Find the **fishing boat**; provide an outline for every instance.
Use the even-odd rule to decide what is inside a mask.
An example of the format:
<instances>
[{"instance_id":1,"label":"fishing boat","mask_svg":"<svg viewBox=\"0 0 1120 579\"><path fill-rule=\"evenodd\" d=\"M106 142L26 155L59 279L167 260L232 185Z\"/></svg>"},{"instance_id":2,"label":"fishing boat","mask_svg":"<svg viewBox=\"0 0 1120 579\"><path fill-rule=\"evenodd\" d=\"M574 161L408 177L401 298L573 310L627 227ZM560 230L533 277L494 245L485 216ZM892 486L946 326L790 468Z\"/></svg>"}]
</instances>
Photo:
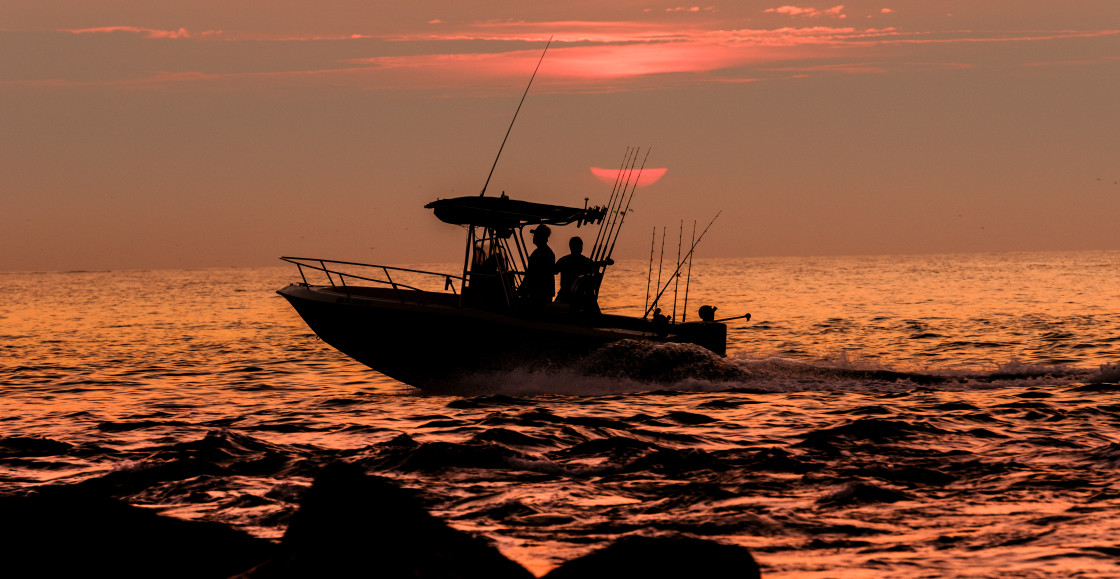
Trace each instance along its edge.
<instances>
[{"instance_id":1,"label":"fishing boat","mask_svg":"<svg viewBox=\"0 0 1120 579\"><path fill-rule=\"evenodd\" d=\"M603 313L598 306L599 291L645 164L636 169L639 150L628 149L606 206L580 208L514 200L505 195L486 197L486 190L505 144L504 139L480 195L437 200L426 205L440 221L466 228L467 238L462 273L455 274L315 258L281 257L298 267L302 281L279 290L319 338L348 356L392 378L415 387L433 389L449 385L465 375L521 368L534 369L566 365L605 345L624 340L695 344L722 356L726 349L726 324L714 319L714 307L701 308L701 321L687 322L663 315L657 306L668 285L662 287L640 317ZM577 278L555 303L532 293L525 281L532 262L524 230L573 225L599 227L589 259L594 266ZM678 255L676 277L690 259L703 232L683 259ZM311 283L309 274L320 283Z\"/></svg>"},{"instance_id":2,"label":"fishing boat","mask_svg":"<svg viewBox=\"0 0 1120 579\"><path fill-rule=\"evenodd\" d=\"M598 306L599 291L610 260L608 252L621 229L623 218L608 218L609 207L568 207L515 200L505 197L460 197L434 201L426 206L442 221L467 228L467 248L461 275L380 265L288 256L280 258L297 266L302 280L279 290L318 337L341 352L379 372L404 383L421 388L439 388L465 375L521 368L531 369L564 366L608 343L624 340L695 344L723 356L726 350L726 324L713 320L680 322L658 314L652 306L642 318L601 312ZM577 289L566 303L553 302L543 307L526 299L523 284L530 256L524 230L541 226L572 226L600 225L600 234L591 256L604 257L595 271L580 278ZM444 289L431 289L431 280ZM425 278L429 288L419 287ZM615 238L606 235L614 228Z\"/></svg>"}]
</instances>

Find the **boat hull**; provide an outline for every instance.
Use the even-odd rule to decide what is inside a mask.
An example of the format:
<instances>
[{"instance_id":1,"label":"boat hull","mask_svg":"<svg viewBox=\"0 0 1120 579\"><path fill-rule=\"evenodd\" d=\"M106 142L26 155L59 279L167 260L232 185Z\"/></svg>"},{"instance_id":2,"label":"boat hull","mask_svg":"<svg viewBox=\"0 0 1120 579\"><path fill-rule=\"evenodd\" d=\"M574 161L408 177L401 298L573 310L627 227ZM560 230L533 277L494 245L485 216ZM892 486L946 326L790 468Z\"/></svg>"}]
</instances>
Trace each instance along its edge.
<instances>
[{"instance_id":1,"label":"boat hull","mask_svg":"<svg viewBox=\"0 0 1120 579\"><path fill-rule=\"evenodd\" d=\"M610 315L597 316L594 323L578 320L566 312L547 312L532 316L519 316L459 306L457 296L378 288L347 288L294 284L279 290L320 339L352 358L392 378L419 388L437 387L463 375L520 368L536 368L565 365L607 343L625 339L698 343L722 355L727 330L723 324L679 324L676 332L659 334L649 321Z\"/></svg>"}]
</instances>

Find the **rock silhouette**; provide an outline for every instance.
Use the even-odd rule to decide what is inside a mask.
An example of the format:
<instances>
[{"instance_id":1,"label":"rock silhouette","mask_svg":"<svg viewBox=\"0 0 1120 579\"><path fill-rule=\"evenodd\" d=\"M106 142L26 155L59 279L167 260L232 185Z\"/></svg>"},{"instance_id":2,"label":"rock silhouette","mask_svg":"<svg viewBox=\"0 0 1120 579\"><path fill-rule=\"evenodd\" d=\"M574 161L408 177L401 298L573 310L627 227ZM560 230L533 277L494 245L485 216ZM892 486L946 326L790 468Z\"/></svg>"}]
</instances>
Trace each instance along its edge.
<instances>
[{"instance_id":1,"label":"rock silhouette","mask_svg":"<svg viewBox=\"0 0 1120 579\"><path fill-rule=\"evenodd\" d=\"M132 506L81 486L43 487L27 496L0 496L0 556L3 560L1 575L11 579L26 577L64 577L167 578L200 579L226 577L268 557L276 546L218 523L187 521L159 515L150 510Z\"/></svg>"},{"instance_id":2,"label":"rock silhouette","mask_svg":"<svg viewBox=\"0 0 1120 579\"><path fill-rule=\"evenodd\" d=\"M561 565L546 575L543 579L616 579L620 577L639 577L643 579L675 579L689 577L701 577L709 579L756 579L760 577L759 567L747 548L683 536L654 537L628 536L607 547Z\"/></svg>"},{"instance_id":3,"label":"rock silhouette","mask_svg":"<svg viewBox=\"0 0 1120 579\"><path fill-rule=\"evenodd\" d=\"M533 575L507 558L484 540L454 529L432 516L407 492L387 480L365 474L359 466L346 463L336 463L325 467L302 499L300 510L293 516L276 555L269 560L240 575L238 579L270 579L314 577L362 577L426 579L441 578L532 579Z\"/></svg>"},{"instance_id":4,"label":"rock silhouette","mask_svg":"<svg viewBox=\"0 0 1120 579\"><path fill-rule=\"evenodd\" d=\"M389 480L365 474L359 465L339 462L325 467L305 494L279 546L218 523L177 520L114 499L90 485L43 487L25 496L0 496L0 543L4 578L43 577L189 578L280 579L315 577L376 577L380 579L533 579L533 575L507 558L485 540L454 529L428 513L412 495ZM547 575L547 579L640 577L644 579L695 577L758 578L760 570L750 553L744 548L683 536L653 537L629 536L605 548L561 565Z\"/></svg>"}]
</instances>

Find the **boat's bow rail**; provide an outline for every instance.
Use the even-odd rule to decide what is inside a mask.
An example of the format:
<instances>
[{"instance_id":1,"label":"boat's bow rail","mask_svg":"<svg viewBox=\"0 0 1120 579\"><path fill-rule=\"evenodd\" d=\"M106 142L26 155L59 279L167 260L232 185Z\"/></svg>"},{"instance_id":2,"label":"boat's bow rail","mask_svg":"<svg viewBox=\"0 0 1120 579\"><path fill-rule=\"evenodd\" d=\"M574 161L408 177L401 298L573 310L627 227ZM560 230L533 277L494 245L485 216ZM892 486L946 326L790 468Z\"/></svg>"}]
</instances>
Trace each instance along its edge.
<instances>
[{"instance_id":1,"label":"boat's bow rail","mask_svg":"<svg viewBox=\"0 0 1120 579\"><path fill-rule=\"evenodd\" d=\"M424 294L445 294L449 290L455 295L457 286L462 280L461 276L440 272L436 272L382 265L314 258L283 256L281 260L294 264L298 267L304 286L312 285L308 280L308 274L325 277L327 284L349 295L351 290L367 282L391 288L397 293L399 298L404 302L406 293L417 292ZM430 289L434 286L440 289Z\"/></svg>"}]
</instances>

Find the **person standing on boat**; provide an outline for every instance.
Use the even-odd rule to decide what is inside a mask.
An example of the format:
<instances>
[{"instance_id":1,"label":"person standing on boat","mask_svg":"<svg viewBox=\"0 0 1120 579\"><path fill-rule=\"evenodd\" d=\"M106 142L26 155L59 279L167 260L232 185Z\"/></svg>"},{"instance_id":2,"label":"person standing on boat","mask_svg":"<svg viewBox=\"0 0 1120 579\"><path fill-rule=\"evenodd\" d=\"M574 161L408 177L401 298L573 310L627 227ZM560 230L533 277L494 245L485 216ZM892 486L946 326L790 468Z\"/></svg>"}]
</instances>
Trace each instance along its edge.
<instances>
[{"instance_id":1,"label":"person standing on boat","mask_svg":"<svg viewBox=\"0 0 1120 579\"><path fill-rule=\"evenodd\" d=\"M548 240L552 230L546 225L541 224L530 231L533 235L533 243L536 247L529 257L524 278L520 287L520 292L523 298L533 307L545 308L550 302L555 294L555 282L554 277L556 266L555 255L548 245Z\"/></svg>"},{"instance_id":2,"label":"person standing on boat","mask_svg":"<svg viewBox=\"0 0 1120 579\"><path fill-rule=\"evenodd\" d=\"M609 259L597 262L582 254L583 250L583 240L577 236L573 236L569 241L570 254L562 257L556 262L555 270L560 274L560 287L556 297L556 302L574 304L577 293L577 284L588 283L592 282L588 277L580 281L581 276L589 276L597 272L598 268L607 265L613 265L613 260Z\"/></svg>"}]
</instances>

